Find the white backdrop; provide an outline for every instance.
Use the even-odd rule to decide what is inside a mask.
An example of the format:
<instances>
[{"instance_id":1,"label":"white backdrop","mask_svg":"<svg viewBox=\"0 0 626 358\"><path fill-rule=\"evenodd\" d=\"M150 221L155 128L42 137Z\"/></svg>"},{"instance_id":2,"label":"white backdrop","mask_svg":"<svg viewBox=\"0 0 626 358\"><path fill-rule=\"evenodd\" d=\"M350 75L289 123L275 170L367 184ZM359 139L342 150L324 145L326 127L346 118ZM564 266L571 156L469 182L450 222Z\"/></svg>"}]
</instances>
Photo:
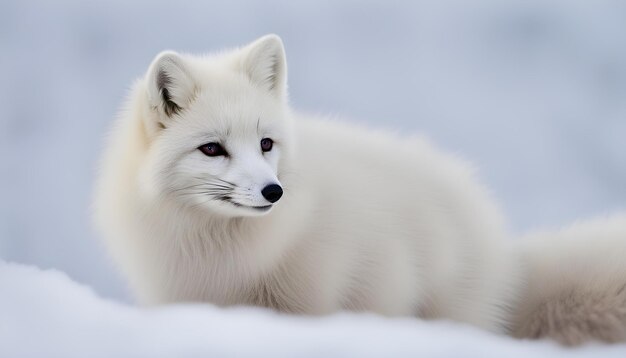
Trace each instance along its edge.
<instances>
[{"instance_id":1,"label":"white backdrop","mask_svg":"<svg viewBox=\"0 0 626 358\"><path fill-rule=\"evenodd\" d=\"M283 37L288 55L291 102L296 108L411 133L425 133L443 147L473 161L505 209L513 231L518 233L545 226L556 227L578 219L626 209L626 1L494 1L319 1L174 1L108 1L94 4L85 1L0 1L0 178L0 259L57 268L76 280L92 286L103 296L128 299L122 281L107 261L91 225L89 209L92 182L104 134L134 78L142 75L153 56L164 48L199 53L243 44L272 31Z\"/></svg>"}]
</instances>

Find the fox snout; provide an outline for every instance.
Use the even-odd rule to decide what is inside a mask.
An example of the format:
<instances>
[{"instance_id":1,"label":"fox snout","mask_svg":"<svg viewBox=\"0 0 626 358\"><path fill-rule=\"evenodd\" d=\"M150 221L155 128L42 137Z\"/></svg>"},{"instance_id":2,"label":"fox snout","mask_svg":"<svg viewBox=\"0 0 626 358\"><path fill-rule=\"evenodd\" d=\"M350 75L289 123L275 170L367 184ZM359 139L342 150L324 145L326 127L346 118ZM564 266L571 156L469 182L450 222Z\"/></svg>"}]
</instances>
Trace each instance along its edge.
<instances>
[{"instance_id":1,"label":"fox snout","mask_svg":"<svg viewBox=\"0 0 626 358\"><path fill-rule=\"evenodd\" d=\"M281 198L283 194L283 190L281 186L277 184L270 184L266 186L266 187L262 189L261 193L264 198L271 203L275 203L276 202Z\"/></svg>"}]
</instances>

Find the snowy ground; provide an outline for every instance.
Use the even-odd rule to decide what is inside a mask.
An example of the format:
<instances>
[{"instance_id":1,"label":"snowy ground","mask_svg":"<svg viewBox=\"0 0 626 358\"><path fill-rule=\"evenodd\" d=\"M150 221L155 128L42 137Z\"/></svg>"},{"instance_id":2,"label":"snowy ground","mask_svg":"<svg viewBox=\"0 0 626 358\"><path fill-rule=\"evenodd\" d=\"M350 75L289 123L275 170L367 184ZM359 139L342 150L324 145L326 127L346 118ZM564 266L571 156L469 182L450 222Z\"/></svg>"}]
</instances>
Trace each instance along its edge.
<instances>
[{"instance_id":1,"label":"snowy ground","mask_svg":"<svg viewBox=\"0 0 626 358\"><path fill-rule=\"evenodd\" d=\"M271 31L282 36L288 55L291 103L298 109L337 115L370 125L429 135L437 144L473 161L505 210L514 232L563 225L574 220L626 209L626 17L626 2L619 0L527 0L335 1L242 0L222 1L84 1L78 0L40 1L0 0L0 175L0 259L65 272L72 281L61 274L2 264L0 278L0 356L14 357L15 349L29 350L33 356L90 356L113 349L164 354L187 348L190 353L258 352L288 355L298 349L311 355L359 353L373 355L391 347L401 353L447 353L452 356L557 353L563 352L545 344L523 344L447 324L384 320L380 318L344 316L312 321L278 318L256 311L223 311L208 307L181 307L152 311L132 309L123 281L107 260L92 229L89 209L92 183L102 139L133 79L143 74L154 55L166 48L197 53L243 44ZM626 354L626 348L589 348L597 352ZM236 330L246 334L242 341L233 344ZM100 339L91 332L107 332ZM74 282L91 287L98 295Z\"/></svg>"},{"instance_id":2,"label":"snowy ground","mask_svg":"<svg viewBox=\"0 0 626 358\"><path fill-rule=\"evenodd\" d=\"M304 318L281 316L261 310L248 308L220 309L207 305L182 305L156 309L142 309L100 298L89 288L74 282L61 272L53 270L43 271L33 267L0 262L0 343L0 357L65 357L152 357L327 357L538 357L542 356L605 357L625 357L626 346L588 346L574 350L568 350L546 342L524 342L496 336L466 326L445 322L422 322L412 319L387 319L370 315L342 314L324 318Z\"/></svg>"}]
</instances>

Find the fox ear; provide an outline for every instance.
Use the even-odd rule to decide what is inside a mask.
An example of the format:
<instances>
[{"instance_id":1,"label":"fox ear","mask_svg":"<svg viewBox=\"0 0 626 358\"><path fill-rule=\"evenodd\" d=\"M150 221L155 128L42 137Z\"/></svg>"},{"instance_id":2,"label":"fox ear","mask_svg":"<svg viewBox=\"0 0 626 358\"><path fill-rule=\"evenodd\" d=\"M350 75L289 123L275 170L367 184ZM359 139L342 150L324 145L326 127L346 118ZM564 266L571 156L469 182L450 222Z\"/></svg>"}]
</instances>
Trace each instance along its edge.
<instances>
[{"instance_id":1,"label":"fox ear","mask_svg":"<svg viewBox=\"0 0 626 358\"><path fill-rule=\"evenodd\" d=\"M184 60L180 55L172 51L166 51L159 54L152 63L149 69L147 79L148 92L150 105L159 112L160 122L161 127L165 126L163 122L174 115L179 113L182 109L186 108L193 98L195 87L194 81L189 73Z\"/></svg>"},{"instance_id":2,"label":"fox ear","mask_svg":"<svg viewBox=\"0 0 626 358\"><path fill-rule=\"evenodd\" d=\"M286 95L286 87L287 73L285 52L282 41L278 35L271 34L262 37L252 43L245 48L245 53L242 65L244 70L250 78L251 82L267 90L279 98L283 99Z\"/></svg>"}]
</instances>

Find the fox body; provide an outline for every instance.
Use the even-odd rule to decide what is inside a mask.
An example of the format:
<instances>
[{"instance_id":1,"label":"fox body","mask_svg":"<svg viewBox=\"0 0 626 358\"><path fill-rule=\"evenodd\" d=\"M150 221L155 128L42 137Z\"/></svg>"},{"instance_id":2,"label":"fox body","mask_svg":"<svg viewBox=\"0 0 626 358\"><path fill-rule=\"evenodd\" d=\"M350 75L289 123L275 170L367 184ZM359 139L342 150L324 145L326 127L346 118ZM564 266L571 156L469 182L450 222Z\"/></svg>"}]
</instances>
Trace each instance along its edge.
<instances>
[{"instance_id":1,"label":"fox body","mask_svg":"<svg viewBox=\"0 0 626 358\"><path fill-rule=\"evenodd\" d=\"M108 140L96 192L96 218L111 253L127 277L139 302L147 305L198 300L219 305L258 305L286 312L319 315L343 310L368 311L393 316L410 316L456 320L501 333L510 323L521 289L526 287L521 257L512 251L500 212L485 189L474 179L471 168L465 163L432 147L425 139L407 138L326 119L303 116L291 110L287 102L287 68L282 41L270 34L242 48L205 58L165 51L156 57L144 78L138 81Z\"/></svg>"}]
</instances>

